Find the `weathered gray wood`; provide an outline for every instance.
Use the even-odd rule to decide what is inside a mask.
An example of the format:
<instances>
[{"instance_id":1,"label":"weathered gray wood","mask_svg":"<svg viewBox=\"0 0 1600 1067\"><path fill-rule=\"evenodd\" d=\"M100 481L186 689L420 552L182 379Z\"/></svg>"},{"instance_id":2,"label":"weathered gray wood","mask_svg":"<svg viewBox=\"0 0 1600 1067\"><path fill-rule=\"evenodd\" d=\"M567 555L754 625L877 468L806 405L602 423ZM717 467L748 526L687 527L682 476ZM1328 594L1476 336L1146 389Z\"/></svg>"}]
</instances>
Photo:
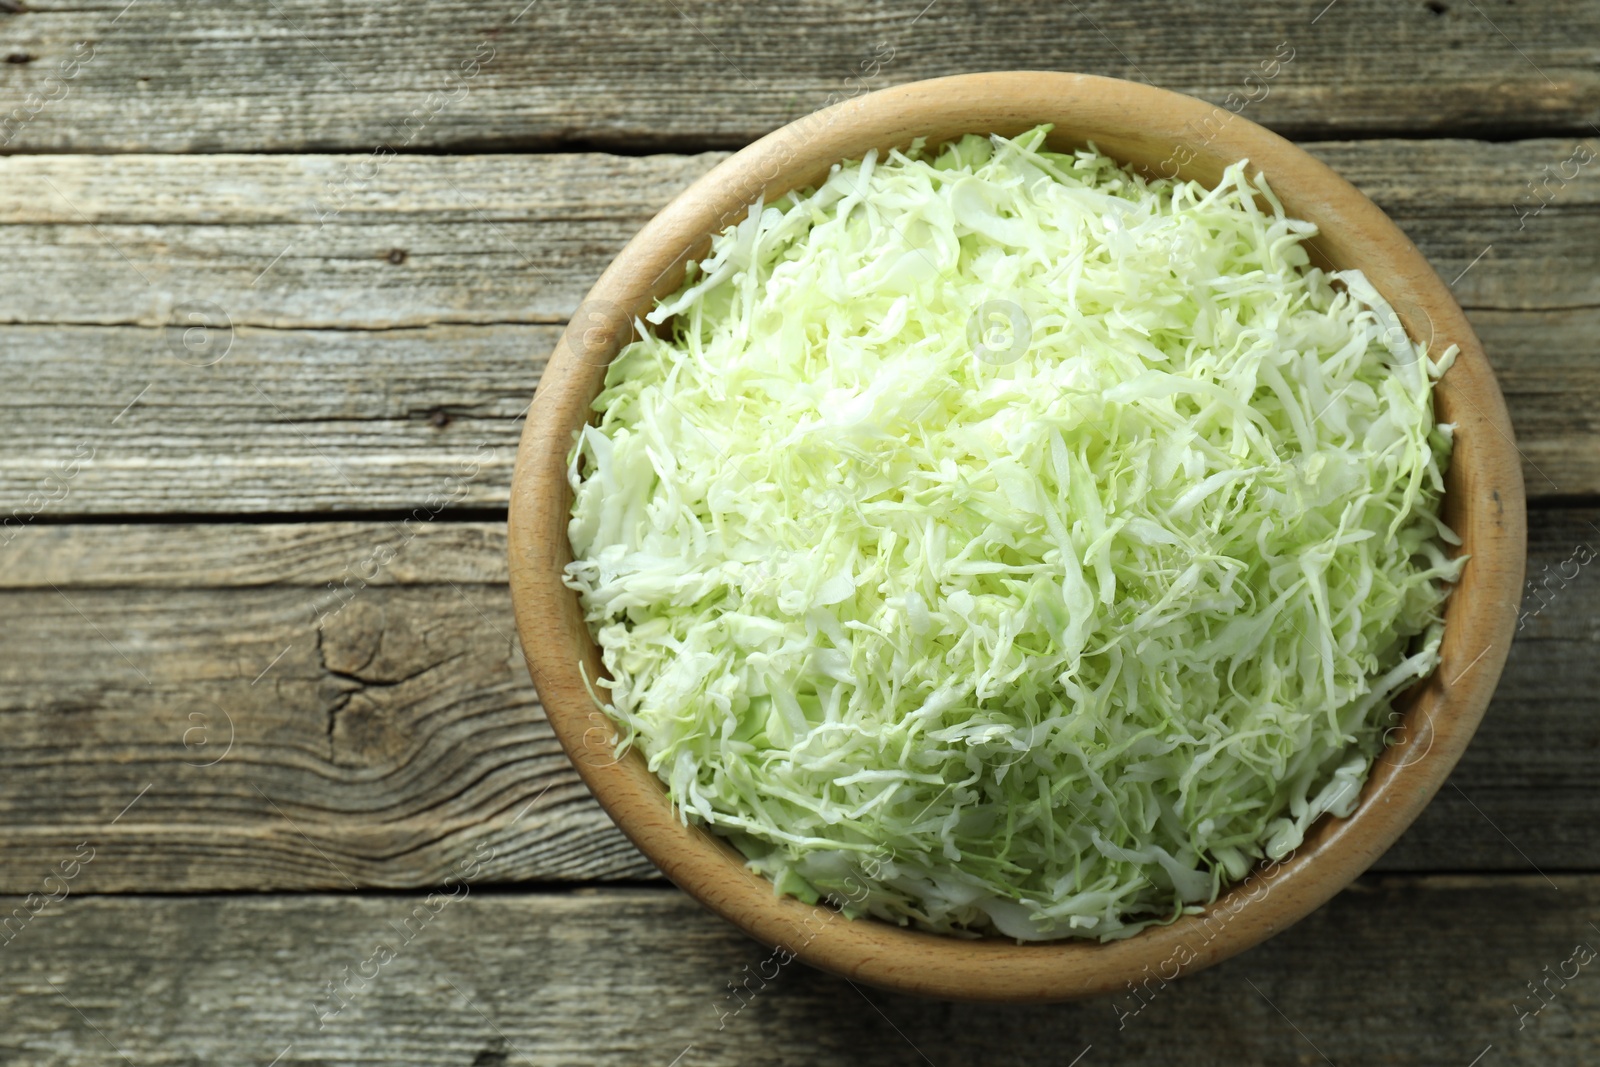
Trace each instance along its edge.
<instances>
[{"instance_id":1,"label":"weathered gray wood","mask_svg":"<svg viewBox=\"0 0 1600 1067\"><path fill-rule=\"evenodd\" d=\"M495 524L439 521L399 528L383 523L27 527L0 553L0 680L0 891L26 892L30 872L92 835L108 857L86 873L84 887L98 891L407 887L434 883L481 840L501 849L483 876L494 881L656 877L589 798L549 731L517 650L502 573L503 531ZM1592 710L1600 682L1600 625L1591 555L1600 544L1600 511L1538 510L1531 515L1532 577L1549 585L1526 600L1528 617L1487 720L1452 781L1380 866L1389 870L1600 870L1594 823L1600 815L1600 724ZM372 571L392 551L392 565Z\"/></svg>"},{"instance_id":2,"label":"weathered gray wood","mask_svg":"<svg viewBox=\"0 0 1600 1067\"><path fill-rule=\"evenodd\" d=\"M184 350L178 331L116 327L15 327L0 329L0 365L7 367L7 418L0 421L0 523L33 515L248 513L355 510L430 511L441 498L449 508L505 506L519 428L543 363L559 334L558 326L503 326L385 331L284 331L242 327L209 343L228 345L226 357L206 367L182 363L210 358Z\"/></svg>"},{"instance_id":3,"label":"weathered gray wood","mask_svg":"<svg viewBox=\"0 0 1600 1067\"><path fill-rule=\"evenodd\" d=\"M105 890L403 886L435 882L479 842L495 842L501 851L488 876L501 880L647 876L652 872L590 801L545 724L515 642L506 591L497 585L359 586L360 563L392 534L377 530L346 573L329 575L345 592L307 586L218 591L51 589L3 594L4 617L27 622L0 635L0 714L7 740L0 752L0 878L9 879L66 842L105 830L105 860L88 872L86 885Z\"/></svg>"},{"instance_id":4,"label":"weathered gray wood","mask_svg":"<svg viewBox=\"0 0 1600 1067\"><path fill-rule=\"evenodd\" d=\"M1593 357L1593 338L1600 334L1600 307L1596 306L1534 312L1470 309L1467 315L1490 357L1510 412L1517 444L1523 460L1523 476L1528 497L1534 501L1596 494L1600 489L1600 434L1596 433L1600 399L1600 366Z\"/></svg>"},{"instance_id":5,"label":"weathered gray wood","mask_svg":"<svg viewBox=\"0 0 1600 1067\"><path fill-rule=\"evenodd\" d=\"M330 581L342 582L350 566L369 557L375 544L383 543L395 553L391 562L364 579L370 585L504 584L507 580L505 522L425 521L406 525L401 515L402 532L375 521L301 523L38 525L0 533L0 589L102 588L203 589L274 586L323 588Z\"/></svg>"},{"instance_id":6,"label":"weathered gray wood","mask_svg":"<svg viewBox=\"0 0 1600 1067\"><path fill-rule=\"evenodd\" d=\"M1296 134L1574 129L1600 118L1600 91L1589 45L1600 31L1600 16L1590 4L1552 1L1481 5L1343 0L1335 5L1256 0L1226 6L1095 2L979 5L895 1L863 7L838 0L774 6L683 0L674 6L515 0L492 6L461 0L420 5L391 0L350 9L303 0L252 0L213 9L146 0L123 12L124 1L30 0L4 20L5 47L32 60L6 68L0 84L11 107L25 107L29 90L49 100L31 122L13 127L12 151L370 150L378 144L459 151L589 144L628 149L743 143L838 96L920 78L993 69L1070 69L1148 81L1224 103L1230 94L1252 99L1250 117ZM1259 73L1283 45L1294 50L1293 61L1262 83Z\"/></svg>"},{"instance_id":7,"label":"weathered gray wood","mask_svg":"<svg viewBox=\"0 0 1600 1067\"><path fill-rule=\"evenodd\" d=\"M672 890L607 890L549 895L476 893L428 907L421 896L69 898L47 906L1 951L0 1016L8 1021L0 1052L7 1062L71 1067L117 1063L313 1064L719 1065L1096 1064L1227 1067L1239 1064L1538 1065L1588 1063L1600 1054L1600 983L1578 962L1600 945L1591 920L1600 904L1600 879L1475 878L1367 879L1279 937L1215 968L1134 994L1055 1006L991 1006L922 1000L851 984L772 955ZM1545 1000L1535 1000L1527 984L1549 980ZM329 993L329 982L344 990L344 1006Z\"/></svg>"}]
</instances>

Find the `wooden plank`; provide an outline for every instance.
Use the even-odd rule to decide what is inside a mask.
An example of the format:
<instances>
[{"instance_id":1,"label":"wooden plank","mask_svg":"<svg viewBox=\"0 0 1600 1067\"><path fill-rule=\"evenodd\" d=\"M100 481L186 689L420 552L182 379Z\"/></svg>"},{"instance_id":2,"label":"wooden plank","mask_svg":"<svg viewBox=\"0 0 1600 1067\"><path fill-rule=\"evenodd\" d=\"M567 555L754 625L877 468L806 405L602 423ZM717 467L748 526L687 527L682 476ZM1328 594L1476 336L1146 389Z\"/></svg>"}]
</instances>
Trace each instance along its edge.
<instances>
[{"instance_id":1,"label":"wooden plank","mask_svg":"<svg viewBox=\"0 0 1600 1067\"><path fill-rule=\"evenodd\" d=\"M226 357L200 367L212 355L185 350L180 331L114 327L14 327L0 329L0 361L10 374L0 426L0 521L25 522L30 516L367 511L505 506L522 416L560 327L503 325L387 331L285 331L246 327L210 335Z\"/></svg>"},{"instance_id":2,"label":"wooden plank","mask_svg":"<svg viewBox=\"0 0 1600 1067\"><path fill-rule=\"evenodd\" d=\"M248 0L211 10L152 0L125 7L121 0L32 0L7 6L6 48L21 58L1 74L11 151L164 152L370 150L379 145L435 150L534 149L590 144L627 150L741 144L832 99L920 78L996 69L1071 70L1143 80L1246 109L1253 118L1295 135L1575 130L1600 119L1600 89L1588 44L1600 31L1600 11L1573 0L1535 0L1486 6L1346 0L1328 9L1289 0L1249 0L1224 7L1101 0L1062 5L1040 0L1000 7L898 0L862 6L840 0L760 6L684 0L674 7L555 0L487 6L463 0L418 5L389 0L349 9L308 0ZM1288 65L1262 68L1293 50Z\"/></svg>"},{"instance_id":3,"label":"wooden plank","mask_svg":"<svg viewBox=\"0 0 1600 1067\"><path fill-rule=\"evenodd\" d=\"M1489 309L1468 311L1468 316L1487 351L1509 408L1523 467L1527 496L1534 501L1596 494L1600 489L1600 364L1595 359L1591 339L1600 329L1600 305L1532 313Z\"/></svg>"},{"instance_id":4,"label":"wooden plank","mask_svg":"<svg viewBox=\"0 0 1600 1067\"><path fill-rule=\"evenodd\" d=\"M27 620L0 633L0 892L28 892L28 873L92 835L107 860L86 873L84 888L99 892L408 887L432 884L482 841L501 850L483 876L491 881L654 878L654 870L621 837L585 791L548 730L514 641L498 524L434 522L400 527L383 523L29 527L0 552L0 618ZM1588 559L1600 543L1600 511L1538 510L1532 513L1530 576L1546 585L1526 598L1527 619L1488 717L1452 781L1380 866L1388 870L1572 871L1600 869L1592 830L1600 808L1600 725L1591 706L1600 681L1600 615Z\"/></svg>"},{"instance_id":5,"label":"wooden plank","mask_svg":"<svg viewBox=\"0 0 1600 1067\"><path fill-rule=\"evenodd\" d=\"M15 536L0 535L0 589L102 588L215 589L269 586L322 588L329 582L342 582L352 564L367 558L375 544L383 543L394 555L383 568L360 575L368 585L504 584L508 580L505 522L418 521L406 524L402 515L400 532L378 521L297 523L43 525L17 529Z\"/></svg>"},{"instance_id":6,"label":"wooden plank","mask_svg":"<svg viewBox=\"0 0 1600 1067\"><path fill-rule=\"evenodd\" d=\"M771 953L669 889L448 896L260 896L116 899L72 896L45 906L6 947L0 978L0 1013L8 1022L3 1048L20 1063L177 1065L190 1063L571 1065L904 1064L1248 1064L1535 1065L1587 1063L1600 1054L1600 985L1582 968L1600 943L1591 919L1600 903L1600 878L1365 879L1289 931L1213 969L1165 983L1156 975L1140 992L1042 1008L938 1002L856 986ZM1528 984L1548 982L1537 1000Z\"/></svg>"},{"instance_id":7,"label":"wooden plank","mask_svg":"<svg viewBox=\"0 0 1600 1067\"><path fill-rule=\"evenodd\" d=\"M54 515L281 513L408 509L456 483L455 472L484 445L493 453L452 506L503 507L519 421L556 330L588 285L636 226L716 158L582 156L396 159L375 184L352 192L326 224L295 221L344 164L330 157L15 157L0 160L0 221L11 240L0 270L0 324L0 357L19 370L0 427L0 515L41 511ZM1599 375L1589 354L1600 316L1600 186L1583 177L1560 188L1540 214L1521 218L1514 204L1531 177L1571 156L1572 143L1551 140L1505 145L1441 142L1321 143L1312 147L1386 205L1462 295L1501 375L1526 458L1529 489L1538 498L1600 493Z\"/></svg>"}]
</instances>

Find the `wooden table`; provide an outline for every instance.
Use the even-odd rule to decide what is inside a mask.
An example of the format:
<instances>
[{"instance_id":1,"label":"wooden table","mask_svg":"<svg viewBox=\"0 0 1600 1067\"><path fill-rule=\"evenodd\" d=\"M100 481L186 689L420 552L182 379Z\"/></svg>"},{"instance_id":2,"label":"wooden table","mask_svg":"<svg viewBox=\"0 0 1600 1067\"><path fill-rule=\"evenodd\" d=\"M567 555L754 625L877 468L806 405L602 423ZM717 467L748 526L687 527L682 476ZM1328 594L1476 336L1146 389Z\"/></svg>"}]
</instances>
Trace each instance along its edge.
<instances>
[{"instance_id":1,"label":"wooden table","mask_svg":"<svg viewBox=\"0 0 1600 1067\"><path fill-rule=\"evenodd\" d=\"M666 3L242 0L200 8L167 0L0 0L0 331L0 894L0 1064L1071 1064L1580 1064L1600 1056L1600 976L1573 949L1600 945L1599 578L1587 564L1600 544L1600 162L1600 6L1559 0L1083 2ZM923 1001L853 986L795 964L743 986L767 954L665 884L599 812L551 738L512 635L503 551L507 486L520 420L561 322L620 245L676 192L729 150L838 96L939 74L1001 68L1074 69L1149 81L1209 99L1299 139L1375 198L1419 244L1467 308L1501 377L1526 461L1535 593L1486 724L1450 782L1410 833L1356 887L1262 948L1140 1000L1000 1008Z\"/></svg>"}]
</instances>

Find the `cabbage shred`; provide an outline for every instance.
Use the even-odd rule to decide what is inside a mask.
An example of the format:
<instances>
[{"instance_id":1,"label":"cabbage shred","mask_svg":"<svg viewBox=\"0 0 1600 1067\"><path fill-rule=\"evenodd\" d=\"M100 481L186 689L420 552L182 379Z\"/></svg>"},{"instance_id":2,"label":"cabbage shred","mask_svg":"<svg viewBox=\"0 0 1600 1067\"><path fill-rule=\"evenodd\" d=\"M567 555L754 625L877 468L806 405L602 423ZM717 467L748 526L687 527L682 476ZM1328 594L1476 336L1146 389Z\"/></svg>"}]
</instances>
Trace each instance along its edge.
<instances>
[{"instance_id":1,"label":"cabbage shred","mask_svg":"<svg viewBox=\"0 0 1600 1067\"><path fill-rule=\"evenodd\" d=\"M1390 698L1435 668L1456 538L1437 516L1452 427L1434 423L1430 386L1456 352L1430 360L1363 276L1311 268L1303 245L1316 228L1288 217L1264 180L1235 164L1216 187L1144 178L1094 150L1050 153L1041 127L1015 139L970 136L932 152L919 145L835 167L821 187L786 196L727 229L617 358L571 455L570 586L577 591L611 678L594 680L619 728L619 752L638 745L682 816L723 833L786 894L855 900L847 911L954 934L998 933L1021 940L1122 937L1205 903L1264 856L1283 858L1321 814L1349 815L1390 720Z\"/></svg>"}]
</instances>

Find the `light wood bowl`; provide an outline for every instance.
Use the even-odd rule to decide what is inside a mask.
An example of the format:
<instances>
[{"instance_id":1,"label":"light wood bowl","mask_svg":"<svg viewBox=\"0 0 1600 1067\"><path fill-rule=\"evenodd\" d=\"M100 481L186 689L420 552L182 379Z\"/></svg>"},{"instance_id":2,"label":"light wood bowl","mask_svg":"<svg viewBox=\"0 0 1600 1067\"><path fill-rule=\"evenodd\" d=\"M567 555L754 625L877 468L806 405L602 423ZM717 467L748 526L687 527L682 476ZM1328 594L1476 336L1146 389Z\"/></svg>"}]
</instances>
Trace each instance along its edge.
<instances>
[{"instance_id":1,"label":"light wood bowl","mask_svg":"<svg viewBox=\"0 0 1600 1067\"><path fill-rule=\"evenodd\" d=\"M535 395L520 443L510 506L510 573L518 630L530 670L552 728L601 805L637 846L678 886L756 939L829 971L878 986L947 998L1016 1001L1064 999L1124 988L1127 982L1164 981L1223 960L1295 923L1345 887L1393 843L1439 789L1478 726L1499 676L1514 632L1525 561L1525 500L1519 460L1506 410L1483 349L1450 292L1406 236L1363 194L1309 154L1257 125L1196 99L1125 81L1050 71L966 75L910 84L849 100L784 127L723 161L664 208L605 270L561 338ZM591 678L604 676L575 594L561 583L569 559L566 457L632 317L680 285L687 260L705 255L711 234L742 218L751 202L819 182L832 164L924 137L932 144L970 133L1014 135L1046 121L1056 126L1050 144L1061 149L1091 141L1114 158L1155 172L1175 161L1182 176L1214 185L1226 165L1245 157L1266 176L1290 214L1318 224L1314 251L1331 267L1360 269L1397 308L1408 331L1436 352L1454 342L1461 355L1436 387L1438 417L1458 427L1443 507L1471 558L1449 600L1440 668L1406 695L1402 739L1379 759L1350 818L1323 817L1289 860L1224 892L1206 912L1105 945L1070 941L1021 945L1002 939L961 940L843 916L781 896L721 839L674 818L663 786L636 752L618 763L611 754L612 728L584 690L580 661Z\"/></svg>"}]
</instances>

